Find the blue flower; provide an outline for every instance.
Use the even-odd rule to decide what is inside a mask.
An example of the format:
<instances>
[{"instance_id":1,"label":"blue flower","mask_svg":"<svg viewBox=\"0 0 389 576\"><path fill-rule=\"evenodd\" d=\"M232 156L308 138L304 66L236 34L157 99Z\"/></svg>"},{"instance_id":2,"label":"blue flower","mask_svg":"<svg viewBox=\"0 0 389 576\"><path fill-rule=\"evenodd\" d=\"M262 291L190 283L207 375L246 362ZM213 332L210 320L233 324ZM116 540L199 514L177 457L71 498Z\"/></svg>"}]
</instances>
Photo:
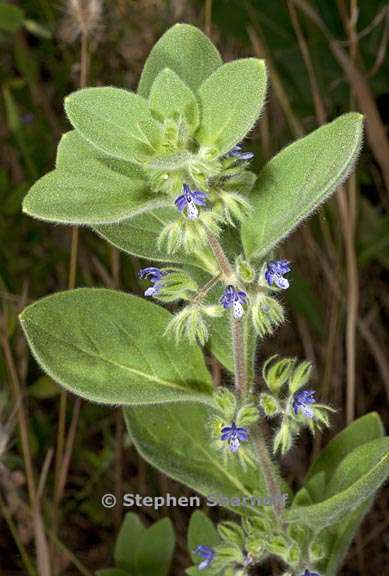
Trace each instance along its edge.
<instances>
[{"instance_id":1,"label":"blue flower","mask_svg":"<svg viewBox=\"0 0 389 576\"><path fill-rule=\"evenodd\" d=\"M247 429L243 427L237 427L233 421L231 426L224 426L221 431L220 440L224 441L228 440L230 449L233 453L237 452L240 446L240 442L244 442L248 441L249 437L249 433Z\"/></svg>"},{"instance_id":2,"label":"blue flower","mask_svg":"<svg viewBox=\"0 0 389 576\"><path fill-rule=\"evenodd\" d=\"M151 281L153 285L147 289L144 293L145 296L156 296L161 289L161 281L163 277L164 273L158 268L154 267L147 267L143 269L140 269L138 273L138 277L142 279L147 279Z\"/></svg>"},{"instance_id":3,"label":"blue flower","mask_svg":"<svg viewBox=\"0 0 389 576\"><path fill-rule=\"evenodd\" d=\"M301 576L320 576L320 574L316 572L312 572L309 570L307 568Z\"/></svg>"},{"instance_id":4,"label":"blue flower","mask_svg":"<svg viewBox=\"0 0 389 576\"><path fill-rule=\"evenodd\" d=\"M287 289L289 286L289 282L286 278L282 277L287 273L291 271L289 264L291 263L287 260L279 260L267 263L267 268L265 272L265 277L267 282L271 287L274 283L279 289Z\"/></svg>"},{"instance_id":5,"label":"blue flower","mask_svg":"<svg viewBox=\"0 0 389 576\"><path fill-rule=\"evenodd\" d=\"M240 145L236 145L229 151L227 155L230 157L236 158L239 160L246 161L251 160L254 156L255 155L251 152L246 152L242 151L242 146Z\"/></svg>"},{"instance_id":6,"label":"blue flower","mask_svg":"<svg viewBox=\"0 0 389 576\"><path fill-rule=\"evenodd\" d=\"M227 309L233 307L233 317L236 319L240 319L244 315L244 311L243 306L246 302L247 294L243 291L239 291L235 289L232 285L228 285L225 289L220 301L224 308Z\"/></svg>"},{"instance_id":7,"label":"blue flower","mask_svg":"<svg viewBox=\"0 0 389 576\"><path fill-rule=\"evenodd\" d=\"M183 194L177 197L175 201L175 204L179 212L183 212L184 209L187 208L187 215L190 220L194 220L198 218L199 211L196 205L201 206L205 206L206 204L207 195L205 193L198 190L194 190L192 191L188 185L184 183L183 188Z\"/></svg>"},{"instance_id":8,"label":"blue flower","mask_svg":"<svg viewBox=\"0 0 389 576\"><path fill-rule=\"evenodd\" d=\"M203 561L198 564L197 567L199 570L203 570L209 567L209 566L213 560L215 555L215 551L210 547L205 545L198 545L192 553L203 558Z\"/></svg>"},{"instance_id":9,"label":"blue flower","mask_svg":"<svg viewBox=\"0 0 389 576\"><path fill-rule=\"evenodd\" d=\"M314 414L310 406L315 403L315 390L303 390L298 392L294 395L293 402L293 409L296 416L300 409L303 415L309 418L313 418Z\"/></svg>"}]
</instances>

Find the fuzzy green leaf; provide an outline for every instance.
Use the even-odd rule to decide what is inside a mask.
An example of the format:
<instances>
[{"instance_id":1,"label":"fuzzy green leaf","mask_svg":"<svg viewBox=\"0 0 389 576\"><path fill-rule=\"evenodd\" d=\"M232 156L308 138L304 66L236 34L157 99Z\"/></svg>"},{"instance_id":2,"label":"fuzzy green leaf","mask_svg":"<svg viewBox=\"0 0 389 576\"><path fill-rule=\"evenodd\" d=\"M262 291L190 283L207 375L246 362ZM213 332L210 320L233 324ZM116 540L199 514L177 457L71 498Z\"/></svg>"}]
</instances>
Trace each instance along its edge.
<instances>
[{"instance_id":1,"label":"fuzzy green leaf","mask_svg":"<svg viewBox=\"0 0 389 576\"><path fill-rule=\"evenodd\" d=\"M270 249L291 233L296 226L312 213L337 189L350 173L354 165L361 147L363 128L363 117L358 113L347 113L287 147L274 157L264 168L259 176L251 196L253 210L242 226L242 241L247 258L259 258L267 254Z\"/></svg>"},{"instance_id":2,"label":"fuzzy green leaf","mask_svg":"<svg viewBox=\"0 0 389 576\"><path fill-rule=\"evenodd\" d=\"M125 516L115 543L114 555L114 559L117 566L126 570L135 571L136 565L136 553L138 545L146 530L146 528L143 524L138 515L134 513L127 513Z\"/></svg>"},{"instance_id":3,"label":"fuzzy green leaf","mask_svg":"<svg viewBox=\"0 0 389 576\"><path fill-rule=\"evenodd\" d=\"M113 160L108 161L92 159L87 159L71 168L59 168L45 175L34 184L24 199L23 206L23 211L31 216L42 220L70 224L99 224L116 222L133 217L137 214L163 205L163 201L147 196L148 186L141 170L134 165L126 164Z\"/></svg>"},{"instance_id":4,"label":"fuzzy green leaf","mask_svg":"<svg viewBox=\"0 0 389 576\"><path fill-rule=\"evenodd\" d=\"M137 544L135 565L136 567L136 574L143 576L168 576L175 544L175 538L172 523L169 518L164 518L154 524L142 534Z\"/></svg>"},{"instance_id":5,"label":"fuzzy green leaf","mask_svg":"<svg viewBox=\"0 0 389 576\"><path fill-rule=\"evenodd\" d=\"M163 335L172 316L169 312L152 303L134 296L109 290L84 288L55 294L39 301L26 308L20 316L20 320L33 354L46 372L65 388L86 399L107 404L141 405L194 400L211 404L212 383L200 349L183 341L177 346Z\"/></svg>"},{"instance_id":6,"label":"fuzzy green leaf","mask_svg":"<svg viewBox=\"0 0 389 576\"><path fill-rule=\"evenodd\" d=\"M184 119L193 130L197 128L199 121L199 108L195 96L189 87L179 77L176 73L168 68L164 68L158 75L152 86L149 99L150 105L150 109L160 118Z\"/></svg>"},{"instance_id":7,"label":"fuzzy green leaf","mask_svg":"<svg viewBox=\"0 0 389 576\"><path fill-rule=\"evenodd\" d=\"M139 82L138 93L145 97L149 95L153 82L164 68L170 68L194 91L198 90L204 80L214 72L223 63L216 48L208 38L196 27L186 24L179 24L175 25L166 32L153 47L146 62Z\"/></svg>"},{"instance_id":8,"label":"fuzzy green leaf","mask_svg":"<svg viewBox=\"0 0 389 576\"><path fill-rule=\"evenodd\" d=\"M286 514L286 520L292 522L301 522L317 529L335 524L346 515L359 508L365 502L371 498L388 477L389 473L389 438L379 438L370 442L365 443L355 449L342 460L328 486L323 500L308 506L293 506Z\"/></svg>"},{"instance_id":9,"label":"fuzzy green leaf","mask_svg":"<svg viewBox=\"0 0 389 576\"><path fill-rule=\"evenodd\" d=\"M64 134L63 134L57 148L56 161L56 168L63 169L73 170L73 168L87 160L93 159L98 160L102 160L107 163L110 159L104 152L98 149L81 136L81 134L76 130L72 130ZM121 165L124 171L126 167L130 166L130 170L133 167L126 162L117 160L115 160L116 166Z\"/></svg>"},{"instance_id":10,"label":"fuzzy green leaf","mask_svg":"<svg viewBox=\"0 0 389 576\"><path fill-rule=\"evenodd\" d=\"M198 93L201 111L201 122L196 137L200 144L211 147L215 147L220 155L227 153L233 146L240 142L253 127L259 116L264 102L267 81L264 61L253 58L248 58L227 63L215 71L202 85Z\"/></svg>"},{"instance_id":11,"label":"fuzzy green leaf","mask_svg":"<svg viewBox=\"0 0 389 576\"><path fill-rule=\"evenodd\" d=\"M137 163L142 162L154 154L160 139L160 128L157 122L152 119L147 100L136 94L122 89L110 87L98 87L79 90L65 97L65 110L72 124L87 141L106 154L115 158Z\"/></svg>"},{"instance_id":12,"label":"fuzzy green leaf","mask_svg":"<svg viewBox=\"0 0 389 576\"><path fill-rule=\"evenodd\" d=\"M229 458L224 461L221 451L213 445L210 430L210 419L215 410L207 406L196 403L170 403L157 406L139 407L129 407L124 410L125 417L131 438L141 456L164 473L190 487L206 497L215 494L230 497L240 497L254 495L266 495L266 488L262 473L252 466L243 467L236 458ZM230 507L237 512L255 512L259 509L248 502L246 507Z\"/></svg>"}]
</instances>

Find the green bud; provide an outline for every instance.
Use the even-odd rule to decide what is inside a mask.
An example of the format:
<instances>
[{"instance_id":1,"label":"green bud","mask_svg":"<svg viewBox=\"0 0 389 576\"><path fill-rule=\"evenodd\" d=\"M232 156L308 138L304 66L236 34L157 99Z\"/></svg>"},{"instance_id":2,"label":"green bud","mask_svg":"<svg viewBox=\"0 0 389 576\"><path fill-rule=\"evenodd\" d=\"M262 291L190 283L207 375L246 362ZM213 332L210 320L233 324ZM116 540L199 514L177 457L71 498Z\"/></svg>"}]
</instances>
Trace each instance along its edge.
<instances>
[{"instance_id":1,"label":"green bud","mask_svg":"<svg viewBox=\"0 0 389 576\"><path fill-rule=\"evenodd\" d=\"M180 270L170 269L161 269L163 270L167 270L168 273L164 275L160 283L160 289L157 295L157 299L163 302L172 302L180 299L187 300L189 299L191 293L196 292L198 288L197 284L188 273Z\"/></svg>"},{"instance_id":2,"label":"green bud","mask_svg":"<svg viewBox=\"0 0 389 576\"><path fill-rule=\"evenodd\" d=\"M218 318L222 316L224 311L223 307L220 305L203 305L202 309L205 315L211 318Z\"/></svg>"},{"instance_id":3,"label":"green bud","mask_svg":"<svg viewBox=\"0 0 389 576\"><path fill-rule=\"evenodd\" d=\"M289 378L295 364L295 360L290 358L285 358L277 361L279 355L274 355L267 360L263 366L262 373L263 378L269 388L274 394L278 394Z\"/></svg>"},{"instance_id":4,"label":"green bud","mask_svg":"<svg viewBox=\"0 0 389 576\"><path fill-rule=\"evenodd\" d=\"M290 431L290 428L287 422L283 422L279 430L274 438L273 447L273 453L281 452L281 456L282 455L286 454L292 446L292 435Z\"/></svg>"},{"instance_id":5,"label":"green bud","mask_svg":"<svg viewBox=\"0 0 389 576\"><path fill-rule=\"evenodd\" d=\"M220 216L221 219L234 227L234 220L240 222L248 215L251 210L251 206L243 197L236 193L232 192L227 192L223 190L218 190L217 196L213 206L213 211Z\"/></svg>"},{"instance_id":6,"label":"green bud","mask_svg":"<svg viewBox=\"0 0 389 576\"><path fill-rule=\"evenodd\" d=\"M326 556L326 551L327 553L326 547L323 543L318 541L315 541L310 545L309 550L309 556L310 560L314 563L322 559Z\"/></svg>"},{"instance_id":7,"label":"green bud","mask_svg":"<svg viewBox=\"0 0 389 576\"><path fill-rule=\"evenodd\" d=\"M236 269L238 277L245 283L250 283L254 281L255 277L255 271L252 267L248 261L244 260L243 256L240 255L236 260Z\"/></svg>"},{"instance_id":8,"label":"green bud","mask_svg":"<svg viewBox=\"0 0 389 576\"><path fill-rule=\"evenodd\" d=\"M301 552L299 546L295 543L290 546L290 547L287 554L287 563L290 565L294 566L299 563L301 556Z\"/></svg>"},{"instance_id":9,"label":"green bud","mask_svg":"<svg viewBox=\"0 0 389 576\"><path fill-rule=\"evenodd\" d=\"M286 537L282 534L278 534L269 538L266 544L267 550L271 553L279 556L284 559L286 559L288 555L289 549L289 543Z\"/></svg>"},{"instance_id":10,"label":"green bud","mask_svg":"<svg viewBox=\"0 0 389 576\"><path fill-rule=\"evenodd\" d=\"M256 408L254 404L251 403L241 407L238 412L236 419L236 424L239 426L249 426L258 421L259 415L258 409Z\"/></svg>"},{"instance_id":11,"label":"green bud","mask_svg":"<svg viewBox=\"0 0 389 576\"><path fill-rule=\"evenodd\" d=\"M246 540L245 546L248 553L256 558L258 558L263 554L265 549L263 537L253 536L249 536Z\"/></svg>"},{"instance_id":12,"label":"green bud","mask_svg":"<svg viewBox=\"0 0 389 576\"><path fill-rule=\"evenodd\" d=\"M244 558L242 550L236 544L232 544L223 543L215 547L215 557L213 561L214 568L221 568L225 567L229 564L236 563L241 564Z\"/></svg>"},{"instance_id":13,"label":"green bud","mask_svg":"<svg viewBox=\"0 0 389 576\"><path fill-rule=\"evenodd\" d=\"M304 526L297 524L290 524L287 531L289 537L296 542L301 545L303 545L304 544L307 537L307 530Z\"/></svg>"},{"instance_id":14,"label":"green bud","mask_svg":"<svg viewBox=\"0 0 389 576\"><path fill-rule=\"evenodd\" d=\"M175 315L166 328L165 334L169 333L173 333L177 343L184 337L193 343L199 342L203 346L208 338L208 328L202 316L202 312L201 307L198 306L188 305Z\"/></svg>"},{"instance_id":15,"label":"green bud","mask_svg":"<svg viewBox=\"0 0 389 576\"><path fill-rule=\"evenodd\" d=\"M270 417L274 417L276 415L280 412L280 406L278 400L274 397L266 393L261 393L259 402L266 416Z\"/></svg>"},{"instance_id":16,"label":"green bud","mask_svg":"<svg viewBox=\"0 0 389 576\"><path fill-rule=\"evenodd\" d=\"M227 421L232 421L234 417L236 409L237 402L235 397L233 393L226 388L219 388L215 394L214 393L214 398L215 402L220 409L223 413Z\"/></svg>"},{"instance_id":17,"label":"green bud","mask_svg":"<svg viewBox=\"0 0 389 576\"><path fill-rule=\"evenodd\" d=\"M289 385L289 389L292 394L296 393L299 389L306 385L310 378L311 377L312 367L311 363L308 361L303 361L298 364L295 368L290 378Z\"/></svg>"},{"instance_id":18,"label":"green bud","mask_svg":"<svg viewBox=\"0 0 389 576\"><path fill-rule=\"evenodd\" d=\"M267 335L271 335L278 326L281 325L284 320L284 313L282 305L274 298L265 294L264 291L256 294L251 307L251 317L254 328L257 334L262 338Z\"/></svg>"},{"instance_id":19,"label":"green bud","mask_svg":"<svg viewBox=\"0 0 389 576\"><path fill-rule=\"evenodd\" d=\"M244 517L242 520L242 524L244 529L247 534L252 535L258 536L263 539L263 535L271 531L272 529L272 521L264 516L257 516L249 518Z\"/></svg>"},{"instance_id":20,"label":"green bud","mask_svg":"<svg viewBox=\"0 0 389 576\"><path fill-rule=\"evenodd\" d=\"M218 524L217 528L220 538L224 541L236 544L238 546L243 549L244 543L244 533L241 527L236 523L232 521L226 521Z\"/></svg>"}]
</instances>

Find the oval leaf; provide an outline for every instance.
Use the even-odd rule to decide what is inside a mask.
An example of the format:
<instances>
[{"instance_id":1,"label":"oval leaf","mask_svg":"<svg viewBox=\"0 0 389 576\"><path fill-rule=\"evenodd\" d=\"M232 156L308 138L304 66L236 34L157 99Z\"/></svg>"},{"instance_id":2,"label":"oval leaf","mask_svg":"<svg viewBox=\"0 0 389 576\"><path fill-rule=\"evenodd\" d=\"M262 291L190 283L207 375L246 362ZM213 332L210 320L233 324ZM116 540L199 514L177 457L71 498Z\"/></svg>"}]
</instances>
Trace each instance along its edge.
<instances>
[{"instance_id":1,"label":"oval leaf","mask_svg":"<svg viewBox=\"0 0 389 576\"><path fill-rule=\"evenodd\" d=\"M210 430L210 419L213 412L213 408L197 403L172 403L155 406L125 408L124 413L130 436L141 456L164 473L190 487L206 497L213 495L220 495L230 498L236 497L265 496L267 492L262 473L252 466L243 467L236 458L229 458L224 461L222 453L212 445ZM258 513L262 508L248 503L245 507L229 507L236 512L245 513Z\"/></svg>"},{"instance_id":2,"label":"oval leaf","mask_svg":"<svg viewBox=\"0 0 389 576\"><path fill-rule=\"evenodd\" d=\"M152 118L147 101L140 96L126 90L110 87L88 88L76 91L65 98L65 110L72 124L86 140L109 156L137 163L142 162L153 154L160 139L160 129L157 123Z\"/></svg>"},{"instance_id":3,"label":"oval leaf","mask_svg":"<svg viewBox=\"0 0 389 576\"><path fill-rule=\"evenodd\" d=\"M219 155L225 154L245 137L248 132L252 129L260 114L265 99L267 81L264 61L253 58L248 58L227 63L213 73L202 85L198 93L201 111L201 124L196 136L201 145L217 148Z\"/></svg>"},{"instance_id":4,"label":"oval leaf","mask_svg":"<svg viewBox=\"0 0 389 576\"><path fill-rule=\"evenodd\" d=\"M175 544L175 536L171 520L165 517L154 524L142 534L137 545L135 563L136 569L135 573L144 576L168 576Z\"/></svg>"},{"instance_id":5,"label":"oval leaf","mask_svg":"<svg viewBox=\"0 0 389 576\"><path fill-rule=\"evenodd\" d=\"M143 69L138 88L138 93L145 97L149 95L153 82L161 71L165 68L171 68L194 92L198 89L207 77L211 75L223 62L216 48L208 38L196 27L186 24L179 23L170 28L153 47Z\"/></svg>"},{"instance_id":6,"label":"oval leaf","mask_svg":"<svg viewBox=\"0 0 389 576\"><path fill-rule=\"evenodd\" d=\"M163 335L172 316L163 308L137 297L104 289L89 289L86 288L54 294L26 308L20 316L20 320L33 354L46 372L65 388L86 399L107 404L140 405L195 400L212 404L212 383L199 347L182 342L177 346Z\"/></svg>"},{"instance_id":7,"label":"oval leaf","mask_svg":"<svg viewBox=\"0 0 389 576\"><path fill-rule=\"evenodd\" d=\"M57 169L40 178L32 187L24 199L23 206L23 211L33 217L43 220L71 224L97 224L118 222L164 204L147 195L148 186L141 171L134 166L126 163L126 173L120 173L121 166L113 170L115 161L110 160L110 165L101 160L88 159L70 169L66 167Z\"/></svg>"},{"instance_id":8,"label":"oval leaf","mask_svg":"<svg viewBox=\"0 0 389 576\"><path fill-rule=\"evenodd\" d=\"M297 225L319 207L341 184L351 172L361 147L363 128L363 117L358 113L347 113L287 147L274 157L264 168L259 176L251 196L253 210L242 226L242 241L247 258L261 258L273 247L292 232Z\"/></svg>"},{"instance_id":9,"label":"oval leaf","mask_svg":"<svg viewBox=\"0 0 389 576\"><path fill-rule=\"evenodd\" d=\"M161 119L167 118L182 119L186 120L187 124L194 130L197 128L199 121L199 108L195 96L191 90L179 77L175 72L167 68L160 72L152 86L149 99L150 105L150 109Z\"/></svg>"}]
</instances>

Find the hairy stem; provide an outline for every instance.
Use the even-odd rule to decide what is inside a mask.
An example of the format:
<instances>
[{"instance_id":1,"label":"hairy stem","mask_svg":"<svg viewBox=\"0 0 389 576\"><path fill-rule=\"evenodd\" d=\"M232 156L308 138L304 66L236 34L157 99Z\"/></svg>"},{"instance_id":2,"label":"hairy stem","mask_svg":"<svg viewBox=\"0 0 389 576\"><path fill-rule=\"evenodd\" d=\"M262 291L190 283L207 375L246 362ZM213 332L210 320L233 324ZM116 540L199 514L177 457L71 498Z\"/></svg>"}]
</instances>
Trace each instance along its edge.
<instances>
[{"instance_id":1,"label":"hairy stem","mask_svg":"<svg viewBox=\"0 0 389 576\"><path fill-rule=\"evenodd\" d=\"M247 393L247 380L246 359L246 355L244 333L244 326L242 320L234 319L231 314L231 329L233 350L235 379L235 387L243 399Z\"/></svg>"},{"instance_id":2,"label":"hairy stem","mask_svg":"<svg viewBox=\"0 0 389 576\"><path fill-rule=\"evenodd\" d=\"M208 235L208 241L211 249L218 264L219 268L226 280L230 279L233 275L233 269L219 241L216 236L209 232Z\"/></svg>"},{"instance_id":3,"label":"hairy stem","mask_svg":"<svg viewBox=\"0 0 389 576\"><path fill-rule=\"evenodd\" d=\"M192 302L194 304L198 304L202 302L209 291L219 282L221 275L220 273L219 273L208 281L205 285L200 288L198 292L194 298Z\"/></svg>"}]
</instances>

